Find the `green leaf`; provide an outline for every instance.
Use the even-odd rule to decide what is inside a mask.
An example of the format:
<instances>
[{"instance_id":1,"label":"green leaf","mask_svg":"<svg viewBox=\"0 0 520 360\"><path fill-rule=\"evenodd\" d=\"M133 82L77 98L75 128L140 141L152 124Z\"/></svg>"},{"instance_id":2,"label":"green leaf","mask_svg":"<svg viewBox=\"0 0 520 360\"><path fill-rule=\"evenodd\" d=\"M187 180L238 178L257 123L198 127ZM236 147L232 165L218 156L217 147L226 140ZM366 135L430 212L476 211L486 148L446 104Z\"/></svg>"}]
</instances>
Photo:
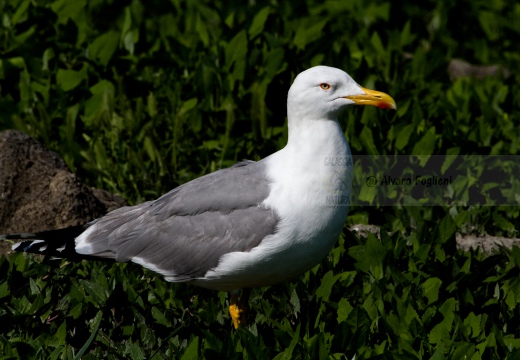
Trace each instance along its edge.
<instances>
[{"instance_id":1,"label":"green leaf","mask_svg":"<svg viewBox=\"0 0 520 360\"><path fill-rule=\"evenodd\" d=\"M251 39L252 39L261 33L264 29L264 25L270 12L270 7L266 6L268 7L265 7L257 13L253 19L253 20L248 32Z\"/></svg>"},{"instance_id":2,"label":"green leaf","mask_svg":"<svg viewBox=\"0 0 520 360\"><path fill-rule=\"evenodd\" d=\"M79 303L71 309L68 314L68 316L73 316L71 317L75 320L79 318L82 313L82 305L83 304Z\"/></svg>"},{"instance_id":3,"label":"green leaf","mask_svg":"<svg viewBox=\"0 0 520 360\"><path fill-rule=\"evenodd\" d=\"M168 327L171 326L171 322L165 317L164 313L160 311L157 307L152 307L151 311L154 318L156 320L161 324Z\"/></svg>"},{"instance_id":4,"label":"green leaf","mask_svg":"<svg viewBox=\"0 0 520 360\"><path fill-rule=\"evenodd\" d=\"M357 199L361 201L365 201L372 205L374 204L374 201L378 193L377 192L377 187L375 186L369 186L366 184L368 181L367 179L364 184L362 186L360 191L357 195ZM353 197L356 194L352 194Z\"/></svg>"},{"instance_id":5,"label":"green leaf","mask_svg":"<svg viewBox=\"0 0 520 360\"><path fill-rule=\"evenodd\" d=\"M402 150L408 143L410 137L415 127L414 124L408 124L399 130L399 131L396 138L395 146L398 150Z\"/></svg>"},{"instance_id":6,"label":"green leaf","mask_svg":"<svg viewBox=\"0 0 520 360\"><path fill-rule=\"evenodd\" d=\"M119 33L114 31L109 31L97 37L89 46L90 57L98 60L104 67L108 64L116 50L118 46L119 42Z\"/></svg>"},{"instance_id":7,"label":"green leaf","mask_svg":"<svg viewBox=\"0 0 520 360\"><path fill-rule=\"evenodd\" d=\"M421 285L423 289L423 296L427 297L428 301L428 305L433 303L437 301L438 300L440 285L441 287L442 282L439 278L435 277L427 279L422 285Z\"/></svg>"},{"instance_id":8,"label":"green leaf","mask_svg":"<svg viewBox=\"0 0 520 360\"><path fill-rule=\"evenodd\" d=\"M402 30L400 35L400 39L401 47L403 47L412 43L413 41L417 36L412 34L411 31L411 24L409 19L405 24Z\"/></svg>"},{"instance_id":9,"label":"green leaf","mask_svg":"<svg viewBox=\"0 0 520 360\"><path fill-rule=\"evenodd\" d=\"M444 243L452 237L456 230L456 225L452 219L451 215L450 214L446 214L438 228L439 234L440 243Z\"/></svg>"},{"instance_id":10,"label":"green leaf","mask_svg":"<svg viewBox=\"0 0 520 360\"><path fill-rule=\"evenodd\" d=\"M430 359L431 360L445 360L446 358L443 353L443 348L438 346L434 353Z\"/></svg>"},{"instance_id":11,"label":"green leaf","mask_svg":"<svg viewBox=\"0 0 520 360\"><path fill-rule=\"evenodd\" d=\"M300 21L294 37L293 42L299 50L303 50L307 44L319 39L322 35L323 28L328 21L327 19L322 19L318 20L314 19L309 19L305 21Z\"/></svg>"},{"instance_id":12,"label":"green leaf","mask_svg":"<svg viewBox=\"0 0 520 360\"><path fill-rule=\"evenodd\" d=\"M321 299L322 297L323 301L328 301L333 286L339 277L338 275L333 275L333 271L328 271L323 277L320 285L316 291L316 299Z\"/></svg>"},{"instance_id":13,"label":"green leaf","mask_svg":"<svg viewBox=\"0 0 520 360\"><path fill-rule=\"evenodd\" d=\"M477 345L477 348L482 355L485 352L486 348L496 347L496 340L495 336L493 332L492 332L487 336L486 340L481 343Z\"/></svg>"},{"instance_id":14,"label":"green leaf","mask_svg":"<svg viewBox=\"0 0 520 360\"><path fill-rule=\"evenodd\" d=\"M138 37L137 35L138 33L134 31L129 31L124 37L123 41L123 45L126 50L132 55L134 54L135 47L135 43L137 42Z\"/></svg>"},{"instance_id":15,"label":"green leaf","mask_svg":"<svg viewBox=\"0 0 520 360\"><path fill-rule=\"evenodd\" d=\"M120 41L123 42L125 37L131 29L132 25L132 16L130 7L126 6L124 10L124 20L123 25L121 31L121 36Z\"/></svg>"},{"instance_id":16,"label":"green leaf","mask_svg":"<svg viewBox=\"0 0 520 360\"><path fill-rule=\"evenodd\" d=\"M24 0L22 1L17 3L16 6L16 10L10 19L13 26L18 25L19 22L26 16L27 16L27 12L32 1L28 0Z\"/></svg>"},{"instance_id":17,"label":"green leaf","mask_svg":"<svg viewBox=\"0 0 520 360\"><path fill-rule=\"evenodd\" d=\"M146 152L152 161L155 161L156 159L156 155L155 157L156 151L156 149L150 137L148 136L146 136L144 140L144 148Z\"/></svg>"},{"instance_id":18,"label":"green leaf","mask_svg":"<svg viewBox=\"0 0 520 360\"><path fill-rule=\"evenodd\" d=\"M22 57L15 57L7 59L8 63L20 69L24 69L26 68L26 64L24 58Z\"/></svg>"},{"instance_id":19,"label":"green leaf","mask_svg":"<svg viewBox=\"0 0 520 360\"><path fill-rule=\"evenodd\" d=\"M424 167L429 158L433 154L437 137L435 133L435 127L431 127L419 141L415 145L412 150L412 154L418 155L420 165ZM423 154L425 156L419 156Z\"/></svg>"},{"instance_id":20,"label":"green leaf","mask_svg":"<svg viewBox=\"0 0 520 360\"><path fill-rule=\"evenodd\" d=\"M477 338L483 332L481 331L485 331L485 324L481 324L482 319L481 315L476 316L472 311L466 318L463 323L465 328L466 328L470 331L467 334L467 336L471 336L471 338Z\"/></svg>"},{"instance_id":21,"label":"green leaf","mask_svg":"<svg viewBox=\"0 0 520 360\"><path fill-rule=\"evenodd\" d=\"M359 139L368 155L375 155L379 153L375 145L375 141L374 140L372 131L369 126L364 126L359 136Z\"/></svg>"},{"instance_id":22,"label":"green leaf","mask_svg":"<svg viewBox=\"0 0 520 360\"><path fill-rule=\"evenodd\" d=\"M0 283L0 298L2 298L8 295L9 294L9 290L7 281L3 281L5 282Z\"/></svg>"},{"instance_id":23,"label":"green leaf","mask_svg":"<svg viewBox=\"0 0 520 360\"><path fill-rule=\"evenodd\" d=\"M337 320L338 324L339 324L347 319L350 313L352 312L353 308L350 304L348 300L344 298L343 298L339 301L338 305L337 316Z\"/></svg>"},{"instance_id":24,"label":"green leaf","mask_svg":"<svg viewBox=\"0 0 520 360\"><path fill-rule=\"evenodd\" d=\"M153 93L151 91L148 95L147 100L147 109L146 109L150 117L153 118L158 114L157 106L157 102L155 97Z\"/></svg>"},{"instance_id":25,"label":"green leaf","mask_svg":"<svg viewBox=\"0 0 520 360\"><path fill-rule=\"evenodd\" d=\"M64 321L61 325L56 332L55 337L57 346L58 345L66 345L66 338L67 330L66 321Z\"/></svg>"},{"instance_id":26,"label":"green leaf","mask_svg":"<svg viewBox=\"0 0 520 360\"><path fill-rule=\"evenodd\" d=\"M106 289L98 283L84 280L80 279L79 281L81 284L92 297L96 303L100 305L104 304L108 297L108 295Z\"/></svg>"},{"instance_id":27,"label":"green leaf","mask_svg":"<svg viewBox=\"0 0 520 360\"><path fill-rule=\"evenodd\" d=\"M459 156L457 156L460 150L460 148L457 147L448 149L447 154L443 163L441 167L441 174L444 174L458 157Z\"/></svg>"},{"instance_id":28,"label":"green leaf","mask_svg":"<svg viewBox=\"0 0 520 360\"><path fill-rule=\"evenodd\" d=\"M510 352L513 349L520 349L520 339L518 338L504 338L504 343L509 350L510 348Z\"/></svg>"},{"instance_id":29,"label":"green leaf","mask_svg":"<svg viewBox=\"0 0 520 360\"><path fill-rule=\"evenodd\" d=\"M293 314L297 317L297 315L300 311L300 303L298 295L295 288L293 291L292 290L290 301L294 308Z\"/></svg>"},{"instance_id":30,"label":"green leaf","mask_svg":"<svg viewBox=\"0 0 520 360\"><path fill-rule=\"evenodd\" d=\"M233 85L236 80L241 81L244 79L246 63L247 47L247 36L245 30L241 30L229 43L225 49L226 68L229 72L234 65L232 73L228 75L229 81L231 86L233 87Z\"/></svg>"},{"instance_id":31,"label":"green leaf","mask_svg":"<svg viewBox=\"0 0 520 360\"><path fill-rule=\"evenodd\" d=\"M451 336L452 325L453 317L449 318L446 314L443 321L433 327L428 336L429 341L433 344L437 344L441 343L445 340L449 339ZM450 310L453 315L453 308Z\"/></svg>"},{"instance_id":32,"label":"green leaf","mask_svg":"<svg viewBox=\"0 0 520 360\"><path fill-rule=\"evenodd\" d=\"M371 320L374 321L378 318L378 309L374 300L373 296L369 296L367 297L366 297L364 303L363 301L362 308L364 309Z\"/></svg>"},{"instance_id":33,"label":"green leaf","mask_svg":"<svg viewBox=\"0 0 520 360\"><path fill-rule=\"evenodd\" d=\"M199 359L198 348L199 339L198 337L194 337L181 358L181 360L195 360Z\"/></svg>"},{"instance_id":34,"label":"green leaf","mask_svg":"<svg viewBox=\"0 0 520 360\"><path fill-rule=\"evenodd\" d=\"M293 357L293 353L294 349L298 343L300 340L301 342L300 335L300 330L301 324L298 324L296 329L292 335L292 337L291 341L289 345L285 350L283 354L285 359L292 359Z\"/></svg>"},{"instance_id":35,"label":"green leaf","mask_svg":"<svg viewBox=\"0 0 520 360\"><path fill-rule=\"evenodd\" d=\"M500 20L494 12L488 11L479 11L478 19L483 29L489 40L494 41L500 38L500 34L498 24Z\"/></svg>"},{"instance_id":36,"label":"green leaf","mask_svg":"<svg viewBox=\"0 0 520 360\"><path fill-rule=\"evenodd\" d=\"M386 252L379 239L377 239L373 233L369 233L366 245L366 256L368 257L367 261L370 265L371 270L376 279L381 279L383 276L383 262L385 258Z\"/></svg>"},{"instance_id":37,"label":"green leaf","mask_svg":"<svg viewBox=\"0 0 520 360\"><path fill-rule=\"evenodd\" d=\"M372 36L370 40L371 43L375 49L378 54L378 55L383 56L386 54L386 51L379 36L377 32L373 32Z\"/></svg>"},{"instance_id":38,"label":"green leaf","mask_svg":"<svg viewBox=\"0 0 520 360\"><path fill-rule=\"evenodd\" d=\"M87 125L91 125L100 124L103 120L107 121L112 119L114 104L114 97L115 89L112 83L102 79L100 82L90 88L90 90L93 96L85 102L85 115L83 119Z\"/></svg>"},{"instance_id":39,"label":"green leaf","mask_svg":"<svg viewBox=\"0 0 520 360\"><path fill-rule=\"evenodd\" d=\"M75 1L63 0L57 0L52 3L50 7L58 16L58 22L62 24L66 24L69 19L75 19L84 9L87 3L87 0L79 0Z\"/></svg>"},{"instance_id":40,"label":"green leaf","mask_svg":"<svg viewBox=\"0 0 520 360\"><path fill-rule=\"evenodd\" d=\"M131 342L127 342L125 349L125 353L128 354L130 359L137 360L146 359L146 358L142 350L138 345Z\"/></svg>"},{"instance_id":41,"label":"green leaf","mask_svg":"<svg viewBox=\"0 0 520 360\"><path fill-rule=\"evenodd\" d=\"M32 295L40 294L41 290L34 280L35 279L31 279L33 278L29 279L29 285L31 292Z\"/></svg>"},{"instance_id":42,"label":"green leaf","mask_svg":"<svg viewBox=\"0 0 520 360\"><path fill-rule=\"evenodd\" d=\"M192 98L184 102L179 112L179 115L183 115L190 111L190 110L194 109L198 102L198 99L196 98Z\"/></svg>"},{"instance_id":43,"label":"green leaf","mask_svg":"<svg viewBox=\"0 0 520 360\"><path fill-rule=\"evenodd\" d=\"M285 55L285 51L281 48L277 48L265 54L265 59L266 63L264 64L266 73L266 80L269 84L274 76L282 72L286 69L287 65L284 61ZM264 86L267 88L268 83Z\"/></svg>"},{"instance_id":44,"label":"green leaf","mask_svg":"<svg viewBox=\"0 0 520 360\"><path fill-rule=\"evenodd\" d=\"M55 57L55 53L53 49L51 48L49 48L45 50L42 57L42 70L47 71L49 71L49 62Z\"/></svg>"},{"instance_id":45,"label":"green leaf","mask_svg":"<svg viewBox=\"0 0 520 360\"><path fill-rule=\"evenodd\" d=\"M56 80L57 84L61 89L65 91L69 91L77 87L82 81L87 79L86 65L84 65L80 71L69 70L59 69L56 75Z\"/></svg>"},{"instance_id":46,"label":"green leaf","mask_svg":"<svg viewBox=\"0 0 520 360\"><path fill-rule=\"evenodd\" d=\"M495 210L492 214L493 221L495 225L499 227L500 229L508 231L513 231L516 227L510 222L503 217L496 211Z\"/></svg>"}]
</instances>

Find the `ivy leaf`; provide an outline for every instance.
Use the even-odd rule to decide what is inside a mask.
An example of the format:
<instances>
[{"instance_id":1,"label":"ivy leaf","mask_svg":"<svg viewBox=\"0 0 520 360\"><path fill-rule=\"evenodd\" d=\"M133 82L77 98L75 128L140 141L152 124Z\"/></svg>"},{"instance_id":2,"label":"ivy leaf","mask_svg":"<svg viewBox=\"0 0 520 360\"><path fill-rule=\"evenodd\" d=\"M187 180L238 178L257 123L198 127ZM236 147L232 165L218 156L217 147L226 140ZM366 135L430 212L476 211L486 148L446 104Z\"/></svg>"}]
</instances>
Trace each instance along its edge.
<instances>
[{"instance_id":1,"label":"ivy leaf","mask_svg":"<svg viewBox=\"0 0 520 360\"><path fill-rule=\"evenodd\" d=\"M265 7L257 13L253 19L253 20L248 32L251 39L252 39L258 35L263 31L265 22L266 22L268 16L270 11L270 7Z\"/></svg>"},{"instance_id":2,"label":"ivy leaf","mask_svg":"<svg viewBox=\"0 0 520 360\"><path fill-rule=\"evenodd\" d=\"M71 70L59 69L56 75L56 81L58 85L61 89L65 91L69 91L77 87L82 81L87 79L86 65L84 65L81 70L77 71Z\"/></svg>"},{"instance_id":3,"label":"ivy leaf","mask_svg":"<svg viewBox=\"0 0 520 360\"><path fill-rule=\"evenodd\" d=\"M350 304L348 300L344 298L342 298L338 304L337 316L337 320L338 324L339 324L347 319L350 313L352 312L353 308Z\"/></svg>"},{"instance_id":4,"label":"ivy leaf","mask_svg":"<svg viewBox=\"0 0 520 360\"><path fill-rule=\"evenodd\" d=\"M435 278L430 278L425 281L422 285L423 291L423 296L427 297L428 301L428 304L431 304L437 301L439 294L439 290L442 283L442 282L439 278L433 277Z\"/></svg>"},{"instance_id":5,"label":"ivy leaf","mask_svg":"<svg viewBox=\"0 0 520 360\"><path fill-rule=\"evenodd\" d=\"M118 46L119 42L119 33L114 31L109 31L97 37L90 45L89 48L90 56L95 59L99 60L99 61L103 66L107 66Z\"/></svg>"}]
</instances>

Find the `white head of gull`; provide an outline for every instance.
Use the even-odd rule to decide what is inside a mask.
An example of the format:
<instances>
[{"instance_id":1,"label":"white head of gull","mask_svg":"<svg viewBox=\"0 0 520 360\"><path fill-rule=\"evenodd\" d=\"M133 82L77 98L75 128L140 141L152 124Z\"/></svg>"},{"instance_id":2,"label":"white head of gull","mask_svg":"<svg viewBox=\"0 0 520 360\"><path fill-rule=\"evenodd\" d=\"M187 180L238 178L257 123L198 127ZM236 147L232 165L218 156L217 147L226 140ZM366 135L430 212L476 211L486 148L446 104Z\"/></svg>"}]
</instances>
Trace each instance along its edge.
<instances>
[{"instance_id":1,"label":"white head of gull","mask_svg":"<svg viewBox=\"0 0 520 360\"><path fill-rule=\"evenodd\" d=\"M294 277L310 269L330 252L343 228L348 211L352 165L350 149L338 121L339 115L351 105L368 105L384 108L396 108L394 100L386 94L361 87L344 71L332 67L318 66L299 73L289 91L287 105L289 137L285 148L258 162L246 161L201 177L174 189L158 199L135 206L118 209L76 230L75 235L66 229L37 234L21 234L18 238L27 240L15 245L15 250L59 256L112 259L121 262L132 261L165 276L169 282L188 282L208 288L232 292L230 311L235 327L244 322L243 310L247 305L247 299L237 300L238 290L275 284Z\"/></svg>"}]
</instances>

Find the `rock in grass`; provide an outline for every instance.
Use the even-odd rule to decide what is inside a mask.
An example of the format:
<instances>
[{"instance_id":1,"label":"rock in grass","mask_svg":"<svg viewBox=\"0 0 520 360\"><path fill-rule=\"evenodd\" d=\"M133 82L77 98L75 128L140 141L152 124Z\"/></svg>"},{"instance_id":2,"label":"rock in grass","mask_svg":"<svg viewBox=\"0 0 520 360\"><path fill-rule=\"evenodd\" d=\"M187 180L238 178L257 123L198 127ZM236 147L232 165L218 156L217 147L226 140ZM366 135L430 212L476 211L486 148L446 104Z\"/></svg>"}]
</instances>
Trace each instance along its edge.
<instances>
[{"instance_id":1,"label":"rock in grass","mask_svg":"<svg viewBox=\"0 0 520 360\"><path fill-rule=\"evenodd\" d=\"M0 234L30 232L37 232L79 225L86 223L99 217L116 208L126 205L126 201L119 196L111 194L103 190L91 188L81 183L77 176L70 171L63 160L55 153L47 149L38 142L22 132L14 130L0 131Z\"/></svg>"}]
</instances>

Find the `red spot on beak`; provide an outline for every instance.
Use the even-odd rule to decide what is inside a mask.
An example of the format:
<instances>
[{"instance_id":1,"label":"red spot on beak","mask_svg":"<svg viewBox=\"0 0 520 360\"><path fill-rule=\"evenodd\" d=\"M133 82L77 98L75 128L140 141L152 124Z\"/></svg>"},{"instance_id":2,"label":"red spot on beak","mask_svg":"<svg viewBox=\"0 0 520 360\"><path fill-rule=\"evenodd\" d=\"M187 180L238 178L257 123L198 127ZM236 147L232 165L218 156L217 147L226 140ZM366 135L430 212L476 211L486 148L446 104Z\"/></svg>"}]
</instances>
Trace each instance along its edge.
<instances>
[{"instance_id":1,"label":"red spot on beak","mask_svg":"<svg viewBox=\"0 0 520 360\"><path fill-rule=\"evenodd\" d=\"M377 108L378 107L382 109L389 109L393 108L392 105L389 104L384 102L378 102L377 104Z\"/></svg>"}]
</instances>

